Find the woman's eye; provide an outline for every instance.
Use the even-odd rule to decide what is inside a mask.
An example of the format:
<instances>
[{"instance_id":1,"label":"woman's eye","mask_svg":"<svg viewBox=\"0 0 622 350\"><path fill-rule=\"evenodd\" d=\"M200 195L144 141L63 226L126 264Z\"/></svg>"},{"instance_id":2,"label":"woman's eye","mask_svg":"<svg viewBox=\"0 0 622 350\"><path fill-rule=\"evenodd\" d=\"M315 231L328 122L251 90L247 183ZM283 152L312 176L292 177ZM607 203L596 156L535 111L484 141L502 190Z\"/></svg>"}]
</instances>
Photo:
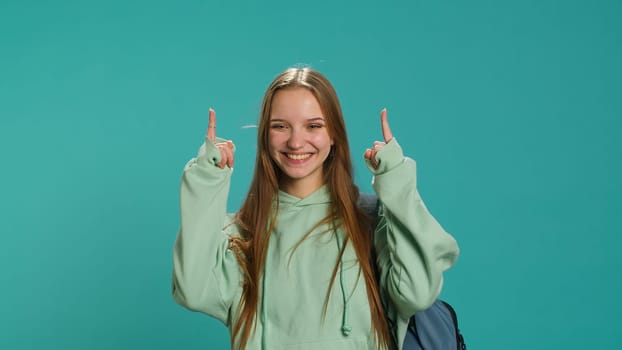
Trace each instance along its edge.
<instances>
[{"instance_id":1,"label":"woman's eye","mask_svg":"<svg viewBox=\"0 0 622 350\"><path fill-rule=\"evenodd\" d=\"M312 124L308 126L313 129L318 129L323 127L323 125L321 124Z\"/></svg>"},{"instance_id":2,"label":"woman's eye","mask_svg":"<svg viewBox=\"0 0 622 350\"><path fill-rule=\"evenodd\" d=\"M284 129L285 127L285 125L281 124L272 124L271 127L273 129Z\"/></svg>"}]
</instances>

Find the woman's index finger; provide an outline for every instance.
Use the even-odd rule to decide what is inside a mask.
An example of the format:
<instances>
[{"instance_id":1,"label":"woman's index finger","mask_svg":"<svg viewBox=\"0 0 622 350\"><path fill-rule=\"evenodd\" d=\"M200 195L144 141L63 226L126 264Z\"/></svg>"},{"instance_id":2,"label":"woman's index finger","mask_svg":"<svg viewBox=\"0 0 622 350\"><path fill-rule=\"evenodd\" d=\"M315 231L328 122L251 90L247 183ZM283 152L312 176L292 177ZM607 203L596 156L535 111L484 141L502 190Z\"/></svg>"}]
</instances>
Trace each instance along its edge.
<instances>
[{"instance_id":1,"label":"woman's index finger","mask_svg":"<svg viewBox=\"0 0 622 350\"><path fill-rule=\"evenodd\" d=\"M210 108L209 111L209 115L208 126L206 135L208 139L212 142L216 142L216 114L214 110L215 109Z\"/></svg>"},{"instance_id":2,"label":"woman's index finger","mask_svg":"<svg viewBox=\"0 0 622 350\"><path fill-rule=\"evenodd\" d=\"M385 143L388 143L393 137L393 135L388 124L387 111L385 107L381 112L381 124L382 132Z\"/></svg>"}]
</instances>

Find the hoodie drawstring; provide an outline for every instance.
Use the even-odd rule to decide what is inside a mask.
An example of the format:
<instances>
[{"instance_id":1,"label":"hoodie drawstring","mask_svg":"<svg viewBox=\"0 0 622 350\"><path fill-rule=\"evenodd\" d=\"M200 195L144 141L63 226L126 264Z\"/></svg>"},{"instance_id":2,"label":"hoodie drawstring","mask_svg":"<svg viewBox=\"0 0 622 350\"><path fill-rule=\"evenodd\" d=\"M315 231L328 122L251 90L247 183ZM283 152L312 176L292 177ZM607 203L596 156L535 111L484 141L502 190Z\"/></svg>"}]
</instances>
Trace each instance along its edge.
<instances>
[{"instance_id":1,"label":"hoodie drawstring","mask_svg":"<svg viewBox=\"0 0 622 350\"><path fill-rule=\"evenodd\" d=\"M343 255L341 255L339 265L339 282L342 295L343 304L342 325L341 330L343 335L347 336L351 334L352 328L349 324L348 317L348 301L344 278ZM340 253L342 249L342 243L341 238L336 230L333 227L333 231L335 235L338 249Z\"/></svg>"}]
</instances>

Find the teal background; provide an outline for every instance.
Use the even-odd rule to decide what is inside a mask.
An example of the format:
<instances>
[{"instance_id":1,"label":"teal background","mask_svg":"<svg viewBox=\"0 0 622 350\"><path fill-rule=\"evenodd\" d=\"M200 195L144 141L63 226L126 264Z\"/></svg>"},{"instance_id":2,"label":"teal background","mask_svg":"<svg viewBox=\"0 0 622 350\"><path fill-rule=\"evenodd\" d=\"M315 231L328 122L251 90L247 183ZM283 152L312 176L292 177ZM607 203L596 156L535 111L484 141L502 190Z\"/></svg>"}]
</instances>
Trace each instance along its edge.
<instances>
[{"instance_id":1,"label":"teal background","mask_svg":"<svg viewBox=\"0 0 622 350\"><path fill-rule=\"evenodd\" d=\"M262 94L273 77L287 66L306 63L325 73L338 89L348 124L351 146L356 156L357 183L369 192L371 176L363 166L362 153L371 142L380 138L379 109L387 107L392 128L407 154L418 160L420 190L433 214L459 241L462 252L457 265L447 273L443 297L455 305L470 349L611 349L619 347L620 303L621 188L622 46L622 1L344 1L340 2L252 1L0 1L0 235L0 349L228 349L228 332L217 320L178 307L170 297L171 251L179 222L178 189L182 167L201 144L210 105L218 111L219 135L233 139L239 149L228 208L235 211L248 187L254 159L255 122Z\"/></svg>"}]
</instances>

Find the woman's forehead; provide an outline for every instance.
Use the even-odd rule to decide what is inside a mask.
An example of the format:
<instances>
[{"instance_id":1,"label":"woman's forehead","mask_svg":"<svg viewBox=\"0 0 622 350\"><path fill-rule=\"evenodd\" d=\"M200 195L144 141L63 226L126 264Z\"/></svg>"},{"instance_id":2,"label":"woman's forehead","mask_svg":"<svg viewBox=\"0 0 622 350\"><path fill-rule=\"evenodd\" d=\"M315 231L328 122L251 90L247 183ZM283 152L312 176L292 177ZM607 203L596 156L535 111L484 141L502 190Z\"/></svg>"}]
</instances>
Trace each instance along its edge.
<instances>
[{"instance_id":1,"label":"woman's forehead","mask_svg":"<svg viewBox=\"0 0 622 350\"><path fill-rule=\"evenodd\" d=\"M297 120L324 119L324 115L317 99L308 89L302 88L295 88L277 91L272 101L269 119L273 120L277 119L282 120Z\"/></svg>"}]
</instances>

